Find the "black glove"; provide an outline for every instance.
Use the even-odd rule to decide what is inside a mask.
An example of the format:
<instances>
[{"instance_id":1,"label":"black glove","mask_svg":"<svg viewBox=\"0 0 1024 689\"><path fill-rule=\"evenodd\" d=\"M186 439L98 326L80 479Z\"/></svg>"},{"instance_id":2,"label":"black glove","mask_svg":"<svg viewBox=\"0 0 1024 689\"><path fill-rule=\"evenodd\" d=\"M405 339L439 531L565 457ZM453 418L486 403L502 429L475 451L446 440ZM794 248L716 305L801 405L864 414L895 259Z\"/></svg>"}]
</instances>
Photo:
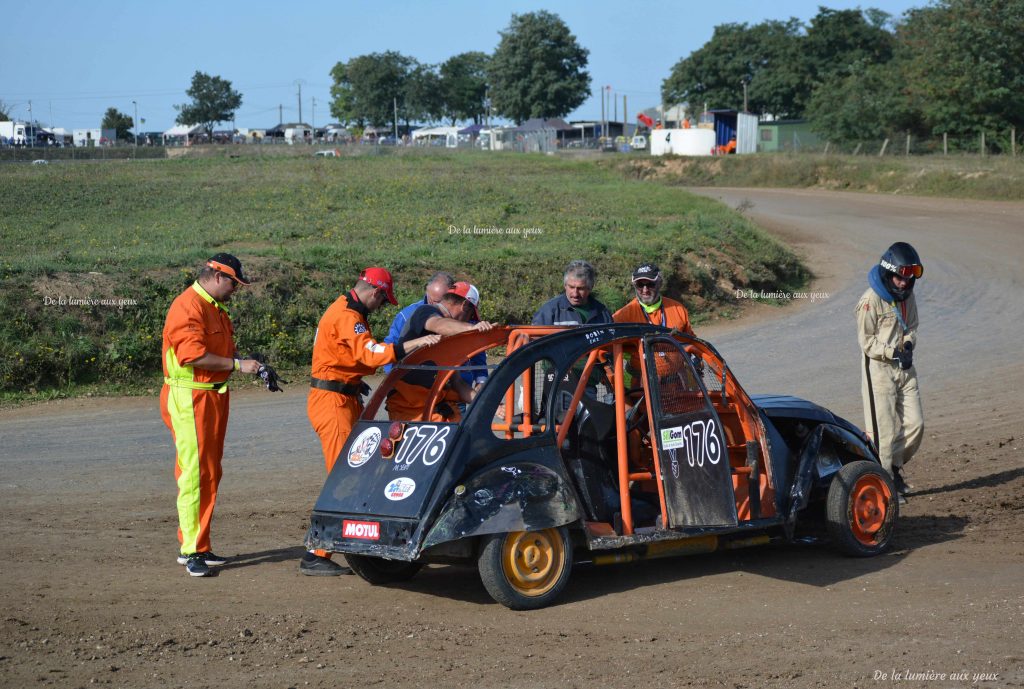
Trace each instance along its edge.
<instances>
[{"instance_id":1,"label":"black glove","mask_svg":"<svg viewBox=\"0 0 1024 689\"><path fill-rule=\"evenodd\" d=\"M287 382L280 379L273 368L266 364L261 364L257 374L265 383L268 390L272 392L277 391L283 391L279 384L281 382Z\"/></svg>"},{"instance_id":2,"label":"black glove","mask_svg":"<svg viewBox=\"0 0 1024 689\"><path fill-rule=\"evenodd\" d=\"M904 343L902 350L898 351L896 355L902 370L909 370L913 365L913 343L908 341L909 342Z\"/></svg>"},{"instance_id":3,"label":"black glove","mask_svg":"<svg viewBox=\"0 0 1024 689\"><path fill-rule=\"evenodd\" d=\"M361 399L371 394L372 391L370 387L367 383L361 381L359 387L359 395Z\"/></svg>"}]
</instances>

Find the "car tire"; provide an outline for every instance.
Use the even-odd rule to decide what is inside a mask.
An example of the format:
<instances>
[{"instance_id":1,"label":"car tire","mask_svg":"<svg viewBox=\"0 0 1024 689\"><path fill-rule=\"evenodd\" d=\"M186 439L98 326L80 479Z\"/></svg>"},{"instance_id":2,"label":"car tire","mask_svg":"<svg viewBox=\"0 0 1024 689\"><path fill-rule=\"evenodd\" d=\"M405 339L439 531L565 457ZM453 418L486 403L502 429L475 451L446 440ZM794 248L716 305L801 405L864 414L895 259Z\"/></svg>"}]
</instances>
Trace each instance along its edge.
<instances>
[{"instance_id":1,"label":"car tire","mask_svg":"<svg viewBox=\"0 0 1024 689\"><path fill-rule=\"evenodd\" d=\"M412 578L422 567L424 563L393 560L388 560L376 557L350 554L346 554L345 558L352 570L362 578L372 585L380 585L403 582Z\"/></svg>"},{"instance_id":2,"label":"car tire","mask_svg":"<svg viewBox=\"0 0 1024 689\"><path fill-rule=\"evenodd\" d=\"M485 588L495 601L513 610L531 610L548 606L562 593L570 577L573 559L572 544L567 527L560 527L529 531L520 531L491 535L486 538L478 559L478 569Z\"/></svg>"},{"instance_id":3,"label":"car tire","mask_svg":"<svg viewBox=\"0 0 1024 689\"><path fill-rule=\"evenodd\" d=\"M833 546L847 555L865 557L876 555L887 549L891 542L899 511L898 497L894 484L886 471L878 463L862 460L846 464L833 478L829 488L826 505L826 523Z\"/></svg>"}]
</instances>

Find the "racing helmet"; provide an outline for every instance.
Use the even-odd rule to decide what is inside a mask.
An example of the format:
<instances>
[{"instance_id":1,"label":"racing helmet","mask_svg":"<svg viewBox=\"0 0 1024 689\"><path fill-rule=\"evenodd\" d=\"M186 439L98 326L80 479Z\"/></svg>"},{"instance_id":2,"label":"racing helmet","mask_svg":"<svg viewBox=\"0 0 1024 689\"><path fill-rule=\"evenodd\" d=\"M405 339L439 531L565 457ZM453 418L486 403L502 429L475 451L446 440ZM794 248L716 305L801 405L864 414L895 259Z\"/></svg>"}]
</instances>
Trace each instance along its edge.
<instances>
[{"instance_id":1,"label":"racing helmet","mask_svg":"<svg viewBox=\"0 0 1024 689\"><path fill-rule=\"evenodd\" d=\"M909 244L905 242L897 242L890 246L882 256L879 263L885 287L896 301L904 301L912 292L917 279L923 275L923 266L916 250ZM897 276L907 279L909 283L905 289L899 289L894 285L892 278Z\"/></svg>"}]
</instances>

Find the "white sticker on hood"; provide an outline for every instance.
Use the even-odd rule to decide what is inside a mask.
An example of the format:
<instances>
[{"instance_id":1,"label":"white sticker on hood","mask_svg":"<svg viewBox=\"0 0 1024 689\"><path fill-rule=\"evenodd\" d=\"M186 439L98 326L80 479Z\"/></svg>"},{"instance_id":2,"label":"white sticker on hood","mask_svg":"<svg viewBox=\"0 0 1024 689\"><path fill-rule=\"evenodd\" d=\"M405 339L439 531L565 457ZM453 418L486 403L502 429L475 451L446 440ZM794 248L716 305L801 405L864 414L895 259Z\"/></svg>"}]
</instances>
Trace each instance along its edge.
<instances>
[{"instance_id":1,"label":"white sticker on hood","mask_svg":"<svg viewBox=\"0 0 1024 689\"><path fill-rule=\"evenodd\" d=\"M415 491L416 485L415 481L409 478L402 477L391 481L386 487L384 492L387 499L394 501L398 501L403 500L411 495Z\"/></svg>"}]
</instances>

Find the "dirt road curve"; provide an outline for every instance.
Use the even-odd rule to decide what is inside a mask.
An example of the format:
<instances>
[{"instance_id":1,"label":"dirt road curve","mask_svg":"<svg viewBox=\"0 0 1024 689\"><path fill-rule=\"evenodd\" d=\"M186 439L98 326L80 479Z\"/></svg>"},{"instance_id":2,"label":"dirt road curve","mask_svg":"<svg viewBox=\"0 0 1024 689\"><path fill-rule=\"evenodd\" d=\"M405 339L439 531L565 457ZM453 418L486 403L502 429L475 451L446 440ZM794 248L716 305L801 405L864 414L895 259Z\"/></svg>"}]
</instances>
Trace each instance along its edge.
<instances>
[{"instance_id":1,"label":"dirt road curve","mask_svg":"<svg viewBox=\"0 0 1024 689\"><path fill-rule=\"evenodd\" d=\"M704 191L738 207L805 253L819 277L811 289L829 296L701 332L721 348L743 384L753 392L787 392L810 397L861 423L852 309L864 283L863 273L889 242L903 238L919 248L927 268L918 290L922 324L918 359L928 428L924 448L907 472L920 492L904 509L894 552L868 561L842 558L819 546L781 546L615 567L577 569L562 604L532 613L514 613L490 601L474 570L432 566L406 585L375 589L356 577L321 580L299 576L296 563L309 509L323 479L319 448L305 418L301 384L278 396L246 391L235 396L214 534L216 551L235 558L215 579L191 580L174 561L176 550L170 441L159 419L156 400L81 400L0 412L0 687L366 687L951 687L1024 685L1024 369L1020 355L1024 334L1024 205L798 191Z\"/></svg>"}]
</instances>

